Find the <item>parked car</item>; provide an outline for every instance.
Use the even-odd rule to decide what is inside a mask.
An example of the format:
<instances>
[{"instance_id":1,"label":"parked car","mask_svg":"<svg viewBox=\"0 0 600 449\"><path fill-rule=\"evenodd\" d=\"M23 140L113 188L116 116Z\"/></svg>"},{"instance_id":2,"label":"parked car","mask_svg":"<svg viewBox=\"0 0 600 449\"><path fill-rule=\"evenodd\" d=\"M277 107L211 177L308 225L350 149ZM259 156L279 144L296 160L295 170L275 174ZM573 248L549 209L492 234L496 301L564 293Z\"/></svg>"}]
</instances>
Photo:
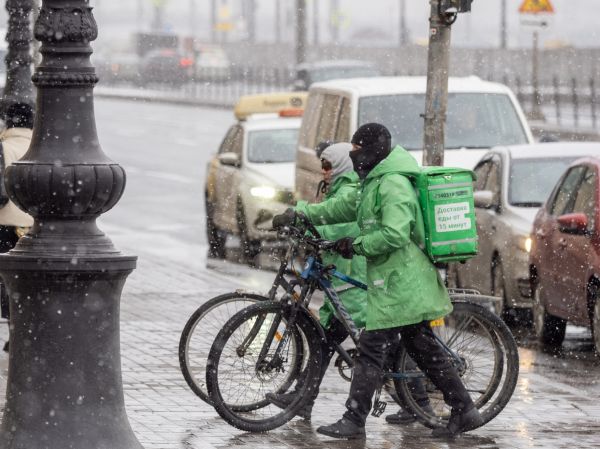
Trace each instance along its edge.
<instances>
[{"instance_id":1,"label":"parked car","mask_svg":"<svg viewBox=\"0 0 600 449\"><path fill-rule=\"evenodd\" d=\"M587 157L574 162L559 180L545 205L539 211L535 219L532 232L532 248L530 256L530 278L533 291L533 318L535 333L542 342L549 345L560 345L564 340L567 322L592 328L595 347L600 354L600 206L600 187L599 182L600 160L596 157Z\"/></svg>"},{"instance_id":2,"label":"parked car","mask_svg":"<svg viewBox=\"0 0 600 449\"><path fill-rule=\"evenodd\" d=\"M423 119L421 115L424 111L426 86L426 77L376 77L329 81L313 85L310 89L306 112L303 118L296 161L296 194L300 199L314 200L314 190L320 178L320 166L315 155L315 146L322 141L348 141L359 125L370 122L378 122L388 126L392 135L393 144L399 144L411 152L420 163L422 158L423 132ZM518 102L509 88L501 84L486 82L476 77L450 78L446 132L445 165L472 169L490 147L501 145L515 145L533 143L533 139L529 126Z\"/></svg>"},{"instance_id":3,"label":"parked car","mask_svg":"<svg viewBox=\"0 0 600 449\"><path fill-rule=\"evenodd\" d=\"M230 62L225 52L221 47L212 45L203 45L195 48L195 76L197 80L218 81L227 81L230 77Z\"/></svg>"},{"instance_id":4,"label":"parked car","mask_svg":"<svg viewBox=\"0 0 600 449\"><path fill-rule=\"evenodd\" d=\"M149 52L142 58L140 66L140 81L143 85L151 83L164 83L179 86L192 80L194 68L193 66L194 62L192 58L186 56L177 50L171 48L155 49Z\"/></svg>"},{"instance_id":5,"label":"parked car","mask_svg":"<svg viewBox=\"0 0 600 449\"><path fill-rule=\"evenodd\" d=\"M276 235L271 229L271 218L294 203L293 186L295 153L301 120L299 116L305 103L306 94L284 93L244 96L234 110L239 121L231 126L216 154L209 164L205 192L206 197L207 231L211 254L215 257L224 257L225 241L227 234L239 235L244 256L249 263L257 255L264 243L276 240Z\"/></svg>"},{"instance_id":6,"label":"parked car","mask_svg":"<svg viewBox=\"0 0 600 449\"><path fill-rule=\"evenodd\" d=\"M372 63L354 60L338 60L334 61L324 61L299 64L296 68L296 74L293 87L295 91L307 91L313 83L326 81L336 79L340 79L364 77L374 77L383 75L379 69Z\"/></svg>"},{"instance_id":7,"label":"parked car","mask_svg":"<svg viewBox=\"0 0 600 449\"><path fill-rule=\"evenodd\" d=\"M94 63L101 82L106 84L129 83L138 83L140 75L140 59L138 55L134 53L127 53L115 53L100 55L95 59Z\"/></svg>"},{"instance_id":8,"label":"parked car","mask_svg":"<svg viewBox=\"0 0 600 449\"><path fill-rule=\"evenodd\" d=\"M536 214L554 187L556 182L570 163L583 156L592 154L600 156L600 144L568 143L562 142L519 146L497 147L485 154L474 170L477 177L474 187L474 194L479 242L479 254L463 264L453 264L450 277L458 287L473 288L481 292L502 298L501 302L496 303L496 312L507 318L523 318L531 307L531 291L529 277L529 254L532 245L531 228Z\"/></svg>"}]
</instances>

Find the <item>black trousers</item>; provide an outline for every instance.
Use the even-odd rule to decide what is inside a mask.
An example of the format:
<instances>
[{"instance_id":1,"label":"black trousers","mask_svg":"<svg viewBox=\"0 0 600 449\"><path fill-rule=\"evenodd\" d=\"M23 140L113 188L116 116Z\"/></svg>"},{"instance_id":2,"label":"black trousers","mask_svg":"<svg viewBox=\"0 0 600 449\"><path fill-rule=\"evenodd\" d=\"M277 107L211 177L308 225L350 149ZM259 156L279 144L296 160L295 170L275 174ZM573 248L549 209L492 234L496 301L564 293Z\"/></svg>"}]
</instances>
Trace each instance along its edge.
<instances>
[{"instance_id":1,"label":"black trousers","mask_svg":"<svg viewBox=\"0 0 600 449\"><path fill-rule=\"evenodd\" d=\"M349 334L340 321L334 318L331 323L329 328L325 330L327 340L322 342L321 355L321 368L319 382L320 386L332 358L335 353L335 345L339 345L345 341ZM420 379L416 378L408 381L410 389L417 402L421 405L428 404L429 400L425 385ZM298 393L305 381L307 372L305 370L297 382L294 392ZM401 343L397 333L394 338L394 350L390 353L395 353L395 351ZM411 370L416 369L416 365L413 360L409 358L407 362L407 367ZM319 392L319 387L317 387L313 395L312 401L307 405L312 405Z\"/></svg>"},{"instance_id":2,"label":"black trousers","mask_svg":"<svg viewBox=\"0 0 600 449\"><path fill-rule=\"evenodd\" d=\"M13 226L6 226L0 225L0 253L5 253L12 249L16 244L18 240L18 237L16 233L16 228ZM1 318L9 318L9 306L8 295L5 286L2 284L0 284L0 300Z\"/></svg>"},{"instance_id":3,"label":"black trousers","mask_svg":"<svg viewBox=\"0 0 600 449\"><path fill-rule=\"evenodd\" d=\"M443 394L445 402L454 409L461 410L470 408L473 403L458 374L432 332L429 322L425 321L417 324L387 329L362 332L360 340L360 352L355 362L354 373L346 406L345 418L362 427L372 407L372 398L375 391L381 384L386 355L397 339L398 333L408 353L417 365Z\"/></svg>"},{"instance_id":4,"label":"black trousers","mask_svg":"<svg viewBox=\"0 0 600 449\"><path fill-rule=\"evenodd\" d=\"M349 335L348 331L344 327L339 320L333 319L328 329L324 329L327 339L321 343L321 368L319 382L318 386L320 386L332 358L335 353L335 344L339 345L346 340ZM295 392L299 392L305 382L307 371L305 370L301 375L295 387ZM308 404L309 406L313 404L319 392L319 387L317 387L313 395L312 401Z\"/></svg>"}]
</instances>

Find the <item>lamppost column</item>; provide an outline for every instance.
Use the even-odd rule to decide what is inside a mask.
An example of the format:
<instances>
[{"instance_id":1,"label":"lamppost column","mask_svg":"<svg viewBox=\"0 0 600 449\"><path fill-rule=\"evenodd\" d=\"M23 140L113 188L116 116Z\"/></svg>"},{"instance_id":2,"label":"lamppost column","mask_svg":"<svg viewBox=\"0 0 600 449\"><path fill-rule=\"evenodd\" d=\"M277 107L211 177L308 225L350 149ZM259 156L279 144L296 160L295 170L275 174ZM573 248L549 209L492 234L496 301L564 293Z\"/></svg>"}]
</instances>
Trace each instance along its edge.
<instances>
[{"instance_id":1,"label":"lamppost column","mask_svg":"<svg viewBox=\"0 0 600 449\"><path fill-rule=\"evenodd\" d=\"M135 268L136 257L122 255L96 224L96 218L116 204L124 191L125 171L102 152L96 131L93 104L93 89L98 79L90 60L92 50L90 43L97 38L97 28L88 0L44 0L34 28L35 37L41 41L42 61L35 71L33 82L37 88L36 119L31 146L25 157L6 169L6 184L11 200L34 217L34 226L9 253L0 256L0 273L6 284L10 299L10 346L6 401L0 429L0 449L87 448L142 449L132 431L125 411L120 364L119 309L121 290L129 273Z\"/></svg>"},{"instance_id":2,"label":"lamppost column","mask_svg":"<svg viewBox=\"0 0 600 449\"><path fill-rule=\"evenodd\" d=\"M0 106L0 114L3 114L10 105L16 102L21 102L33 104L33 86L31 80L31 70L32 58L30 49L32 40L31 23L31 14L33 7L33 0L6 0L6 8L9 18L6 39L8 43L8 51L5 59L7 69L5 89Z\"/></svg>"}]
</instances>

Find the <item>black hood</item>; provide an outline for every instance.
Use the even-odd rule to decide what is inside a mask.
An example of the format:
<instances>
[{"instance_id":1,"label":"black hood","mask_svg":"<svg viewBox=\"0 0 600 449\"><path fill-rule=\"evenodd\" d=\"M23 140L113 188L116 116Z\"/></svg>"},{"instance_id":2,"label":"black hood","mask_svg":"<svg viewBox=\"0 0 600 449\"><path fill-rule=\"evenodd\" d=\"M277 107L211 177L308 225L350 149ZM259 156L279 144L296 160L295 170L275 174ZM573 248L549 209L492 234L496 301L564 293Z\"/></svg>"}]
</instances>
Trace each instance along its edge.
<instances>
[{"instance_id":1,"label":"black hood","mask_svg":"<svg viewBox=\"0 0 600 449\"><path fill-rule=\"evenodd\" d=\"M351 143L362 147L349 153L353 163L354 169L359 175L360 179L364 179L373 168L390 154L391 150L391 135L388 129L383 125L376 123L370 123L360 126L351 139Z\"/></svg>"}]
</instances>

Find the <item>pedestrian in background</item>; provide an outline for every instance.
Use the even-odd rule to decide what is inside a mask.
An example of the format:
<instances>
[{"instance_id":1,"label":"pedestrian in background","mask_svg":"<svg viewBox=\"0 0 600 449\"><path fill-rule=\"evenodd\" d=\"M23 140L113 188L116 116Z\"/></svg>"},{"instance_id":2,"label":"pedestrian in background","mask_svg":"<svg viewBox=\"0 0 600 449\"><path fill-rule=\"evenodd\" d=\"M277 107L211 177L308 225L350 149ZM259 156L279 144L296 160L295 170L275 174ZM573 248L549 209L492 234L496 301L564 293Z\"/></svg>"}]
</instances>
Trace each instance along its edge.
<instances>
[{"instance_id":1,"label":"pedestrian in background","mask_svg":"<svg viewBox=\"0 0 600 449\"><path fill-rule=\"evenodd\" d=\"M0 150L3 156L4 166L0 173L5 174L5 168L23 157L29 148L31 142L34 119L34 112L32 106L24 103L14 103L8 107L5 116L5 129L0 135ZM0 210L0 253L8 252L15 246L18 240L33 224L33 218L18 208L12 201L8 200ZM1 314L2 318L9 318L9 306L8 295L3 284L0 292ZM7 340L3 350L8 351L9 343ZM0 182L4 182L3 176Z\"/></svg>"}]
</instances>

